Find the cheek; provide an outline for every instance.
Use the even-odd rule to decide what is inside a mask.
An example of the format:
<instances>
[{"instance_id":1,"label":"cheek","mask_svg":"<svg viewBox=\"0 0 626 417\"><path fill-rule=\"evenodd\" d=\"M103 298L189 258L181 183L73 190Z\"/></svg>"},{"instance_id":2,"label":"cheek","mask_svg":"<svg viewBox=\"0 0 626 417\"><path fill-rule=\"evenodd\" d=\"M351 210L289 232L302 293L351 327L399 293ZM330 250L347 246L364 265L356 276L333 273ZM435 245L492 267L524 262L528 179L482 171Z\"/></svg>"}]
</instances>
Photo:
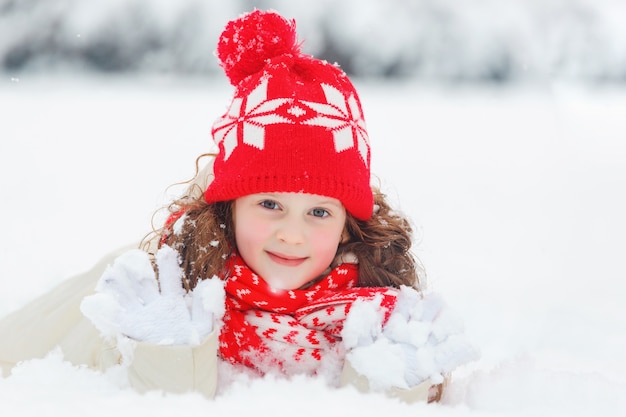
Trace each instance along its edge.
<instances>
[{"instance_id":1,"label":"cheek","mask_svg":"<svg viewBox=\"0 0 626 417\"><path fill-rule=\"evenodd\" d=\"M251 221L246 218L240 218L240 220L235 223L235 236L236 244L240 252L246 252L254 249L262 244L267 238L271 232L265 223L258 221Z\"/></svg>"},{"instance_id":2,"label":"cheek","mask_svg":"<svg viewBox=\"0 0 626 417\"><path fill-rule=\"evenodd\" d=\"M320 233L318 234L313 234L310 241L312 249L313 247L316 254L319 259L328 265L330 265L336 254L340 239L340 235L333 233L334 234L324 233Z\"/></svg>"}]
</instances>

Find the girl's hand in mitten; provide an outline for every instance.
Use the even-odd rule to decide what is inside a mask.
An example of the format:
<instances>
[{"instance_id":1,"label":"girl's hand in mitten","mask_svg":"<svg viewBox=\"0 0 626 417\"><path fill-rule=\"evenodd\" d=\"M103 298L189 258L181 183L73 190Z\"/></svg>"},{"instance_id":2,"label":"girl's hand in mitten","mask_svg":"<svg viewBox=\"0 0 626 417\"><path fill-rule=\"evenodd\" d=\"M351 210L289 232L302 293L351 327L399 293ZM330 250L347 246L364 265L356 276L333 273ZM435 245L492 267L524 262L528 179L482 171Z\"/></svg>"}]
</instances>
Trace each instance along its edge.
<instances>
[{"instance_id":1,"label":"girl's hand in mitten","mask_svg":"<svg viewBox=\"0 0 626 417\"><path fill-rule=\"evenodd\" d=\"M223 285L221 279L202 280L191 293L187 293L182 286L183 273L178 263L178 253L169 247L164 245L155 256L159 277L158 281L147 253L140 250L132 250L118 257L112 266L107 269L99 280L95 294L84 299L81 305L81 310L94 324L105 338L112 338L122 335L138 341L159 344L199 344L213 329L213 322L223 314Z\"/></svg>"},{"instance_id":2,"label":"girl's hand in mitten","mask_svg":"<svg viewBox=\"0 0 626 417\"><path fill-rule=\"evenodd\" d=\"M406 317L407 326L413 326L418 322L421 329L420 334L408 339L398 334L403 325L396 329L393 328L393 323L384 331L391 340L402 345L407 366L405 376L407 382L411 387L429 378L432 384L439 384L443 382L445 376L458 367L478 358L478 354L465 337L463 323L446 305L441 297L435 294L426 294L423 298L414 303L408 314L400 317Z\"/></svg>"},{"instance_id":3,"label":"girl's hand in mitten","mask_svg":"<svg viewBox=\"0 0 626 417\"><path fill-rule=\"evenodd\" d=\"M343 330L344 340L348 349L347 358L352 366L358 373L367 377L371 387L376 390L385 389L392 387L409 388L428 380L434 385L442 383L446 374L461 365L476 359L477 353L464 337L462 322L453 315L439 296L432 294L422 296L410 287L403 287L398 296L396 307L383 327L378 314L378 319L367 323L365 317L377 317L374 311L367 311L373 307L365 303L353 306Z\"/></svg>"}]
</instances>

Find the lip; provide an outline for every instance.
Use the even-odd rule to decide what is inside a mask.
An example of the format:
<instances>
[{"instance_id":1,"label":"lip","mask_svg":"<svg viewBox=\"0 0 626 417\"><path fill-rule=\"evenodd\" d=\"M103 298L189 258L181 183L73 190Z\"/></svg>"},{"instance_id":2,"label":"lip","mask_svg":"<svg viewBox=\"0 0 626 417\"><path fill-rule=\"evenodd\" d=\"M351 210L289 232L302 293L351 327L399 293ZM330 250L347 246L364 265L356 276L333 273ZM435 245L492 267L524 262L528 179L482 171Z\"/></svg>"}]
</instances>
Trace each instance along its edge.
<instances>
[{"instance_id":1,"label":"lip","mask_svg":"<svg viewBox=\"0 0 626 417\"><path fill-rule=\"evenodd\" d=\"M286 266L295 267L300 265L308 258L304 257L296 257L282 254L268 251L266 252L269 258L274 262L278 264Z\"/></svg>"}]
</instances>

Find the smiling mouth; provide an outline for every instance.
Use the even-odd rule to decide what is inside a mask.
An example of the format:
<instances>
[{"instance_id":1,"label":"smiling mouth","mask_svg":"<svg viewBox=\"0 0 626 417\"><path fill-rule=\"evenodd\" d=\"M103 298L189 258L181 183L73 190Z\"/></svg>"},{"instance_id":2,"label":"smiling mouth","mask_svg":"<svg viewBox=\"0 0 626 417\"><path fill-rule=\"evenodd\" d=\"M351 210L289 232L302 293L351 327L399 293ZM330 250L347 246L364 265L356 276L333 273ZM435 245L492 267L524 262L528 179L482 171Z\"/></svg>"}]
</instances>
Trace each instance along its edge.
<instances>
[{"instance_id":1,"label":"smiling mouth","mask_svg":"<svg viewBox=\"0 0 626 417\"><path fill-rule=\"evenodd\" d=\"M293 267L301 265L307 258L305 257L294 257L277 254L272 252L266 251L270 259L274 262L281 265L288 266L293 266Z\"/></svg>"}]
</instances>

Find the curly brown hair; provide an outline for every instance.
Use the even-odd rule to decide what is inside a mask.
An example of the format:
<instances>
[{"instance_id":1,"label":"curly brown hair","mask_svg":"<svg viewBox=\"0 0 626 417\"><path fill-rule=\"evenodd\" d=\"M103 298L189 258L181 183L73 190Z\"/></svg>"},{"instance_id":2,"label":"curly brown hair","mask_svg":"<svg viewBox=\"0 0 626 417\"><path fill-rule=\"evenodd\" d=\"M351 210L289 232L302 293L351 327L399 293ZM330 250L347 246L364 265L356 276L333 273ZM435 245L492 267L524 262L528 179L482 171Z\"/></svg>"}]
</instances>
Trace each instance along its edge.
<instances>
[{"instance_id":1,"label":"curly brown hair","mask_svg":"<svg viewBox=\"0 0 626 417\"><path fill-rule=\"evenodd\" d=\"M359 220L347 213L346 228L348 239L339 245L336 260L355 254L359 265L359 286L398 288L403 285L410 286L418 290L423 290L423 268L411 251L413 230L408 219L400 213L392 209L387 201L387 197L376 187L372 187L375 207L373 216L367 220ZM199 280L216 276L225 277L228 273L226 266L227 260L236 249L233 215L233 201L210 203L205 202L201 192L196 189L170 204L168 210L171 219L180 218L153 232L158 236L160 245L166 244L180 252L181 266L184 272L184 287L188 290L193 289Z\"/></svg>"}]
</instances>

